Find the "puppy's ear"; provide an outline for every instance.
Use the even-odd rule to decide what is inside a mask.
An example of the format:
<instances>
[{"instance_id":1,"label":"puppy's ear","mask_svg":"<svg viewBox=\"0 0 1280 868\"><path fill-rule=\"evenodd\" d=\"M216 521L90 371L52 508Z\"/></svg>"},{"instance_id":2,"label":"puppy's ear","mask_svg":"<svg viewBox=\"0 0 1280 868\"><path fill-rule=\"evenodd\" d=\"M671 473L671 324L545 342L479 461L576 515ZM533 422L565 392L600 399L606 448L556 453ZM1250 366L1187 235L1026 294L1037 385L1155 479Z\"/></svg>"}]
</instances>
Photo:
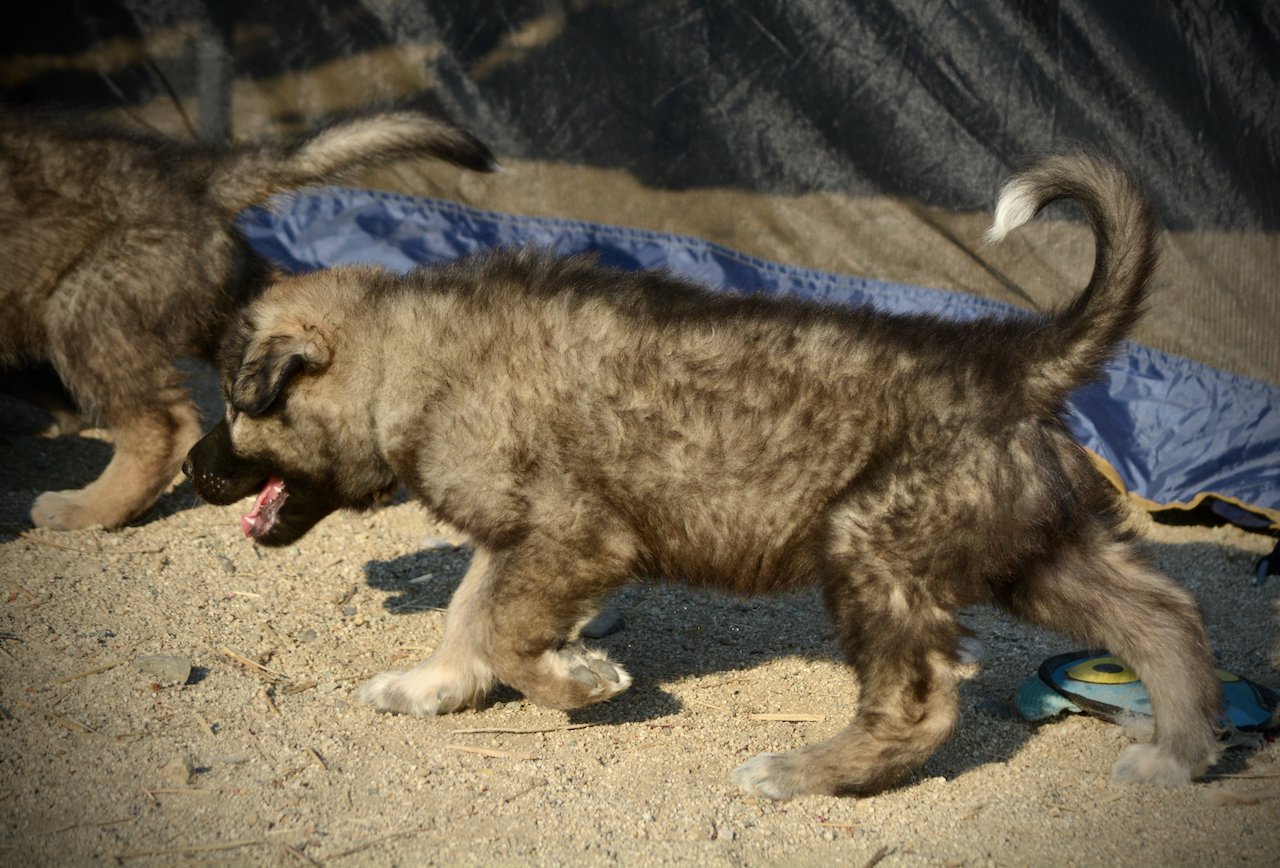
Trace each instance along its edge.
<instances>
[{"instance_id":1,"label":"puppy's ear","mask_svg":"<svg viewBox=\"0 0 1280 868\"><path fill-rule=\"evenodd\" d=\"M251 417L262 415L278 402L294 377L300 373L314 374L324 370L330 362L332 353L329 339L318 326L301 322L277 323L268 331L261 331L249 338L245 345L238 370L233 381L230 395L232 408Z\"/></svg>"}]
</instances>

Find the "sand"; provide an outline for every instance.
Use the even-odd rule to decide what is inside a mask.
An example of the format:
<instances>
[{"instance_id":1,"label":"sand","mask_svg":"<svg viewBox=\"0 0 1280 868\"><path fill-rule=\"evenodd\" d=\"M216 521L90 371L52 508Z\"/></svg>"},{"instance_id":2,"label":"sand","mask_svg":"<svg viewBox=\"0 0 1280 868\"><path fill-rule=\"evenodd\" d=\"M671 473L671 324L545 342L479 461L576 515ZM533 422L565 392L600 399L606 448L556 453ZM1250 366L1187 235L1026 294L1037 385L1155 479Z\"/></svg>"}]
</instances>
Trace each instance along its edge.
<instances>
[{"instance_id":1,"label":"sand","mask_svg":"<svg viewBox=\"0 0 1280 868\"><path fill-rule=\"evenodd\" d=\"M0 414L0 864L697 864L702 865L1275 864L1280 836L1280 747L1233 752L1206 782L1175 790L1112 783L1107 774L1127 738L1119 726L1074 715L1032 726L1012 712L1010 697L1042 660L1073 645L982 608L965 615L984 641L983 658L962 688L963 717L953 740L899 787L869 799L809 797L782 804L741 794L728 781L729 770L757 752L784 750L821 738L841 727L857 708L857 680L842 664L815 594L739 601L675 587L633 587L612 601L624 625L599 643L631 669L636 684L613 702L570 714L538 708L502 688L480 709L434 719L387 716L353 704L350 691L366 677L422 659L440 638L444 607L470 556L413 502L400 501L372 513L333 515L295 546L265 551L241 538L238 508L197 504L189 485L179 482L144 519L116 533L29 530L25 515L38 491L82 484L108 460L104 431L52 439L39 435L47 419L5 400ZM1231 527L1175 527L1145 523L1144 546L1158 565L1193 591L1203 605L1221 665L1264 683L1280 684L1276 607L1280 578L1255 587L1252 566L1274 541ZM145 658L173 656L193 667L181 684ZM207 373L197 372L207 412L216 412Z\"/></svg>"}]
</instances>

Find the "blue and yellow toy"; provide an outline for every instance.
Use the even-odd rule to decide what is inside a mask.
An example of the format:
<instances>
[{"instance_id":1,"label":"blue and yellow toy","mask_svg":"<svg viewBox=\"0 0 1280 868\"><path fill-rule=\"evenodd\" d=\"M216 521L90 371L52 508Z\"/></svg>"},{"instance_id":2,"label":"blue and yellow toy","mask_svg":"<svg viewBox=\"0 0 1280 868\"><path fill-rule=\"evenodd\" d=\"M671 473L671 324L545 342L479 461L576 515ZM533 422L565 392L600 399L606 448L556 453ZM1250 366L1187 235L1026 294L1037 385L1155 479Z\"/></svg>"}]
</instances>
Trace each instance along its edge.
<instances>
[{"instance_id":1,"label":"blue and yellow toy","mask_svg":"<svg viewBox=\"0 0 1280 868\"><path fill-rule=\"evenodd\" d=\"M1064 711L1089 713L1114 722L1127 715L1153 716L1147 691L1135 672L1119 658L1104 651L1078 651L1055 656L1042 663L1036 674L1019 688L1015 697L1015 705L1024 718L1034 721L1049 718ZM1280 695L1271 689L1220 668L1216 671L1222 686L1226 721L1237 730L1244 732L1261 732L1280 727Z\"/></svg>"}]
</instances>

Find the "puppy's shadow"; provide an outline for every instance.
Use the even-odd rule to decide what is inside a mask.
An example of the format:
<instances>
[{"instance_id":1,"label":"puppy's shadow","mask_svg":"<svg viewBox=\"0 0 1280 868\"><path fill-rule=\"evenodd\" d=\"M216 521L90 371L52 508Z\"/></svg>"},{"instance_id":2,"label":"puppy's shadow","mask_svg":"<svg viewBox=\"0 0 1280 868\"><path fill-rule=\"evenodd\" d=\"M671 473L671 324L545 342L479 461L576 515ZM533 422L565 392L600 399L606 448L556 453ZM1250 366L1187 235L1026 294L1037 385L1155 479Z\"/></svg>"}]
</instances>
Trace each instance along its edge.
<instances>
[{"instance_id":1,"label":"puppy's shadow","mask_svg":"<svg viewBox=\"0 0 1280 868\"><path fill-rule=\"evenodd\" d=\"M81 489L97 479L110 462L113 455L113 444L92 427L69 433L56 433L56 419L42 408L0 391L0 524L10 528L21 529L31 527L30 513L36 499L43 492ZM164 494L140 516L129 522L130 526L143 525L196 507L201 503L189 481L184 479ZM193 393L203 419L216 419L222 414L215 383L210 386L207 375L192 363L187 366Z\"/></svg>"},{"instance_id":2,"label":"puppy's shadow","mask_svg":"<svg viewBox=\"0 0 1280 868\"><path fill-rule=\"evenodd\" d=\"M572 711L569 717L575 722L613 723L647 721L676 714L685 704L660 685L684 679L745 670L762 662L787 655L828 658L837 652L815 593L741 601L688 588L639 583L615 593L603 605L621 613L623 628L607 636L587 641L624 665L636 680L631 689L611 701ZM470 548L437 548L412 553L388 560L369 561L364 567L368 586L388 593L382 604L388 612L405 615L445 609L470 563ZM500 690L493 698L500 701L507 695Z\"/></svg>"},{"instance_id":3,"label":"puppy's shadow","mask_svg":"<svg viewBox=\"0 0 1280 868\"><path fill-rule=\"evenodd\" d=\"M441 546L422 550L387 560L368 561L363 568L368 586L389 594L383 601L383 608L394 614L407 615L428 611L445 609L470 563L472 551L466 547Z\"/></svg>"},{"instance_id":4,"label":"puppy's shadow","mask_svg":"<svg viewBox=\"0 0 1280 868\"><path fill-rule=\"evenodd\" d=\"M169 517L198 507L203 503L196 493L193 486L189 480L184 479L180 483L161 496L149 510L131 524L145 523Z\"/></svg>"},{"instance_id":5,"label":"puppy's shadow","mask_svg":"<svg viewBox=\"0 0 1280 868\"><path fill-rule=\"evenodd\" d=\"M97 478L110 461L113 449L109 442L82 435L49 436L45 434L54 420L39 409L5 395L0 395L0 491L0 524L15 530L31 527L30 514L36 498L43 492L81 488Z\"/></svg>"},{"instance_id":6,"label":"puppy's shadow","mask_svg":"<svg viewBox=\"0 0 1280 868\"><path fill-rule=\"evenodd\" d=\"M9 490L29 489L35 491L58 490L81 487L96 478L109 462L112 452L111 442L75 433L57 436L50 432L55 423L52 417L36 407L6 395L0 394L0 453L4 454L0 466L0 485Z\"/></svg>"},{"instance_id":7,"label":"puppy's shadow","mask_svg":"<svg viewBox=\"0 0 1280 868\"><path fill-rule=\"evenodd\" d=\"M605 599L603 606L622 612L624 628L592 642L619 654L626 666L643 666L647 677L667 680L749 667L761 661L786 655L829 658L838 652L816 592L742 600L681 586L636 583ZM405 554L392 559L368 561L363 568L368 586L387 593L382 606L395 615L445 609L470 563L471 551L468 547L442 547Z\"/></svg>"}]
</instances>

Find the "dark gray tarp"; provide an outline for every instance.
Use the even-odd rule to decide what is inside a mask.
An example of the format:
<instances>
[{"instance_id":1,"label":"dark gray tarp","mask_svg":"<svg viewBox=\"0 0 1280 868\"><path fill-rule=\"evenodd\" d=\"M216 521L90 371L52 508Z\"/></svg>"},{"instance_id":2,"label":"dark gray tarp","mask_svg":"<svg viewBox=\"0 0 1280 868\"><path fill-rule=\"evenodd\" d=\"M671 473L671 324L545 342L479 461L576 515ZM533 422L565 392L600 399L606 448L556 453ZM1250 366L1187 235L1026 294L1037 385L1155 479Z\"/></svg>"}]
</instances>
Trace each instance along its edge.
<instances>
[{"instance_id":1,"label":"dark gray tarp","mask_svg":"<svg viewBox=\"0 0 1280 868\"><path fill-rule=\"evenodd\" d=\"M418 0L249 0L209 4L184 0L80 1L26 5L0 32L4 94L9 102L119 106L200 95L202 82L219 79L217 50L226 52L226 76L271 88L271 80L321 71L352 57L386 55L383 72L364 83L367 97L427 96L486 136L500 152L528 158L621 168L658 187L728 186L766 192L836 191L847 194L898 193L948 208L985 209L996 183L1025 155L1071 142L1096 146L1134 169L1146 182L1171 228L1280 229L1280 6L1267 0L1150 2L995 0L955 3L918 0L743 0L707 3L511 0L432 4ZM300 82L295 114L325 108ZM406 88L416 77L427 87Z\"/></svg>"}]
</instances>

